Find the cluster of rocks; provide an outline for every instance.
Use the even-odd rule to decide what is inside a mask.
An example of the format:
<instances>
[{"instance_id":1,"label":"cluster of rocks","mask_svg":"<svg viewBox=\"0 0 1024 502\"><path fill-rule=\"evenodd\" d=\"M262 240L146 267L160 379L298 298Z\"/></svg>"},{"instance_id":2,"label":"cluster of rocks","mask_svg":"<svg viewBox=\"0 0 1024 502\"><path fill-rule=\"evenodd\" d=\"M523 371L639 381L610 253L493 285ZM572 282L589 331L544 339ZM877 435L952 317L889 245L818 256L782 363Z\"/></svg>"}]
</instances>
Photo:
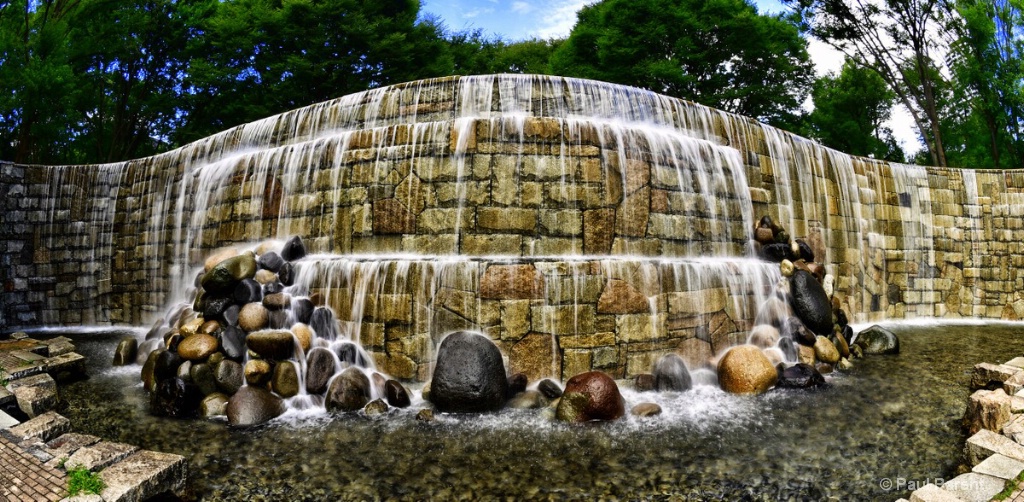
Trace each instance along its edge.
<instances>
[{"instance_id":1,"label":"cluster of rocks","mask_svg":"<svg viewBox=\"0 0 1024 502\"><path fill-rule=\"evenodd\" d=\"M115 352L113 364L142 363L142 379L151 396L150 407L152 414L180 418L226 416L230 424L240 426L258 425L282 414L286 409L285 399L305 394L313 404L331 411L358 411L379 396L372 409L409 406L408 391L398 382L373 371L371 360L358 345L345 339L333 312L316 293L308 297L293 297L285 290L295 282L296 270L293 263L307 254L300 238L294 237L283 244L267 242L248 252L229 247L210 256L195 282L194 302L173 307L166 317L157 322L139 346L134 338L123 339Z\"/></svg>"},{"instance_id":2,"label":"cluster of rocks","mask_svg":"<svg viewBox=\"0 0 1024 502\"><path fill-rule=\"evenodd\" d=\"M826 273L824 265L816 261L816 253L810 244L802 239L791 240L789 234L768 216L763 216L754 231L753 248L762 259L778 263L784 280L770 298L761 305L746 344L731 348L717 358L716 367L720 387L729 392L739 394L760 394L772 388L812 388L825 385L823 374L852 366L850 360L866 353L898 353L898 340L894 334L876 326L870 328L855 341L855 333L832 290L833 278Z\"/></svg>"}]
</instances>

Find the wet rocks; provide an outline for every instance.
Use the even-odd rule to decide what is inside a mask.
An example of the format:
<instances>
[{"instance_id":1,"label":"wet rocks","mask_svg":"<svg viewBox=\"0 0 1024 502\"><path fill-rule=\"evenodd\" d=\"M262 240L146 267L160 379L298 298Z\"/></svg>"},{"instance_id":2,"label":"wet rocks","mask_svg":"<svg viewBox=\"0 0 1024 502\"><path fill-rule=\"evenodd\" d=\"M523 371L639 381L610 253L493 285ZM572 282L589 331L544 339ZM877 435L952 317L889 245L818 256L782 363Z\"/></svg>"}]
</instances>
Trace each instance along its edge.
<instances>
[{"instance_id":1,"label":"wet rocks","mask_svg":"<svg viewBox=\"0 0 1024 502\"><path fill-rule=\"evenodd\" d=\"M556 411L556 418L561 421L576 423L591 421L603 421L616 420L625 414L624 401L614 380L605 373L597 371L591 371L574 376L568 380Z\"/></svg>"},{"instance_id":2,"label":"wet rocks","mask_svg":"<svg viewBox=\"0 0 1024 502\"><path fill-rule=\"evenodd\" d=\"M818 360L827 364L834 365L841 359L840 354L835 345L827 338L822 336L818 336L814 346L815 355Z\"/></svg>"},{"instance_id":3,"label":"wet rocks","mask_svg":"<svg viewBox=\"0 0 1024 502\"><path fill-rule=\"evenodd\" d=\"M280 396L286 398L294 396L299 393L299 385L298 370L295 364L290 361L280 361L274 367L271 379L271 387L274 392Z\"/></svg>"},{"instance_id":4,"label":"wet rocks","mask_svg":"<svg viewBox=\"0 0 1024 502\"><path fill-rule=\"evenodd\" d=\"M250 333L246 339L246 344L249 349L263 357L269 359L281 360L290 358L294 352L294 338L291 331L283 330L263 330Z\"/></svg>"},{"instance_id":5,"label":"wet rocks","mask_svg":"<svg viewBox=\"0 0 1024 502\"><path fill-rule=\"evenodd\" d=\"M536 389L548 399L555 399L560 398L563 392L561 388L557 383L550 379L543 379L538 384Z\"/></svg>"},{"instance_id":6,"label":"wet rocks","mask_svg":"<svg viewBox=\"0 0 1024 502\"><path fill-rule=\"evenodd\" d=\"M878 325L874 325L856 334L854 344L860 346L864 354L899 354L900 348L898 337L892 332Z\"/></svg>"},{"instance_id":7,"label":"wet rocks","mask_svg":"<svg viewBox=\"0 0 1024 502\"><path fill-rule=\"evenodd\" d=\"M778 377L778 381L776 385L779 388L786 388L803 389L823 386L827 383L824 378L813 366L803 363L798 363L788 367L784 365L777 366Z\"/></svg>"},{"instance_id":8,"label":"wet rocks","mask_svg":"<svg viewBox=\"0 0 1024 502\"><path fill-rule=\"evenodd\" d=\"M240 427L259 425L279 416L285 412L285 405L282 399L263 388L250 386L244 386L232 395L225 408L229 424Z\"/></svg>"},{"instance_id":9,"label":"wet rocks","mask_svg":"<svg viewBox=\"0 0 1024 502\"><path fill-rule=\"evenodd\" d=\"M631 414L638 417L648 417L660 415L662 413L662 409L657 403L640 403L633 407L630 411Z\"/></svg>"},{"instance_id":10,"label":"wet rocks","mask_svg":"<svg viewBox=\"0 0 1024 502\"><path fill-rule=\"evenodd\" d=\"M241 388L244 380L244 370L240 363L226 359L216 366L214 373L217 388L229 395L233 394Z\"/></svg>"},{"instance_id":11,"label":"wet rocks","mask_svg":"<svg viewBox=\"0 0 1024 502\"><path fill-rule=\"evenodd\" d=\"M182 358L192 361L203 361L219 349L219 343L216 337L208 334L199 333L186 338L178 345L178 353Z\"/></svg>"},{"instance_id":12,"label":"wet rocks","mask_svg":"<svg viewBox=\"0 0 1024 502\"><path fill-rule=\"evenodd\" d=\"M151 394L150 405L151 413L158 416L165 416L173 418L190 418L196 415L203 396L198 387L178 377L162 379L158 383L155 392Z\"/></svg>"},{"instance_id":13,"label":"wet rocks","mask_svg":"<svg viewBox=\"0 0 1024 502\"><path fill-rule=\"evenodd\" d=\"M217 294L224 293L231 294L238 283L244 279L251 278L255 275L257 268L255 257L253 253L245 253L240 255L225 259L210 269L203 277L201 283L203 289L209 293Z\"/></svg>"},{"instance_id":14,"label":"wet rocks","mask_svg":"<svg viewBox=\"0 0 1024 502\"><path fill-rule=\"evenodd\" d=\"M247 304L242 307L239 313L238 326L248 332L261 330L267 326L269 322L269 314L267 309L261 303L253 302Z\"/></svg>"},{"instance_id":15,"label":"wet rocks","mask_svg":"<svg viewBox=\"0 0 1024 502\"><path fill-rule=\"evenodd\" d=\"M796 270L790 279L791 295L790 303L796 316L800 319L805 326L815 333L821 335L827 335L833 332L832 311L831 302L820 284L815 277L805 270Z\"/></svg>"},{"instance_id":16,"label":"wet rocks","mask_svg":"<svg viewBox=\"0 0 1024 502\"><path fill-rule=\"evenodd\" d=\"M431 384L430 399L439 411L456 413L496 411L501 408L505 401L508 384L500 350L486 337L475 332L462 331L450 334L440 344Z\"/></svg>"},{"instance_id":17,"label":"wet rocks","mask_svg":"<svg viewBox=\"0 0 1024 502\"><path fill-rule=\"evenodd\" d=\"M684 391L689 390L692 386L692 382L691 377L684 361L678 354L671 353L663 356L656 362L652 371L654 379L654 389L658 391Z\"/></svg>"},{"instance_id":18,"label":"wet rocks","mask_svg":"<svg viewBox=\"0 0 1024 502\"><path fill-rule=\"evenodd\" d=\"M321 394L326 391L330 379L336 370L336 357L329 349L318 347L312 349L307 356L306 391L311 394Z\"/></svg>"},{"instance_id":19,"label":"wet rocks","mask_svg":"<svg viewBox=\"0 0 1024 502\"><path fill-rule=\"evenodd\" d=\"M405 387L399 382L393 379L385 381L385 394L388 405L398 408L405 408L410 406L411 402L409 394Z\"/></svg>"},{"instance_id":20,"label":"wet rocks","mask_svg":"<svg viewBox=\"0 0 1024 502\"><path fill-rule=\"evenodd\" d=\"M760 394L766 391L774 385L778 378L777 371L770 361L758 347L751 345L741 345L730 348L720 359L717 367L719 383L723 390L736 394Z\"/></svg>"},{"instance_id":21,"label":"wet rocks","mask_svg":"<svg viewBox=\"0 0 1024 502\"><path fill-rule=\"evenodd\" d=\"M369 403L371 395L369 378L358 368L350 367L332 380L327 392L325 404L327 411L351 412L360 410Z\"/></svg>"},{"instance_id":22,"label":"wet rocks","mask_svg":"<svg viewBox=\"0 0 1024 502\"><path fill-rule=\"evenodd\" d=\"M135 362L138 349L138 343L135 337L127 337L120 340L115 350L112 365L115 366L121 366L131 364Z\"/></svg>"},{"instance_id":23,"label":"wet rocks","mask_svg":"<svg viewBox=\"0 0 1024 502\"><path fill-rule=\"evenodd\" d=\"M306 250L304 244L299 236L293 236L284 244L280 252L280 257L286 261L294 261L303 258L306 254Z\"/></svg>"}]
</instances>

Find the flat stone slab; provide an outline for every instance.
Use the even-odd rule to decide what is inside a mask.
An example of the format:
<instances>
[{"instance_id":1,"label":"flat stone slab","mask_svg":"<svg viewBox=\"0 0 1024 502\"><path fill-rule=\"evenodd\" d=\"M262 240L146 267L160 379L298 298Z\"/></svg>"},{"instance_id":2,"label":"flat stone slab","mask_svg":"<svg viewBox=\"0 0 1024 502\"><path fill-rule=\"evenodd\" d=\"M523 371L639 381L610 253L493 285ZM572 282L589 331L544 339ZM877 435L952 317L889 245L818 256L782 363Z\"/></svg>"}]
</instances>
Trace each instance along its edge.
<instances>
[{"instance_id":1,"label":"flat stone slab","mask_svg":"<svg viewBox=\"0 0 1024 502\"><path fill-rule=\"evenodd\" d=\"M15 399L14 394L8 390L4 387L0 387L0 407L14 401ZM0 380L4 377L0 376Z\"/></svg>"},{"instance_id":2,"label":"flat stone slab","mask_svg":"<svg viewBox=\"0 0 1024 502\"><path fill-rule=\"evenodd\" d=\"M69 420L53 411L49 411L9 429L10 433L14 435L19 441L32 438L36 438L45 442L70 431L71 425Z\"/></svg>"},{"instance_id":3,"label":"flat stone slab","mask_svg":"<svg viewBox=\"0 0 1024 502\"><path fill-rule=\"evenodd\" d=\"M941 488L968 502L988 502L1005 488L1005 480L988 475L972 472L960 475L953 479L945 482Z\"/></svg>"},{"instance_id":4,"label":"flat stone slab","mask_svg":"<svg viewBox=\"0 0 1024 502\"><path fill-rule=\"evenodd\" d=\"M21 423L16 419L15 419L6 413L0 410L0 429L6 429L15 426Z\"/></svg>"},{"instance_id":5,"label":"flat stone slab","mask_svg":"<svg viewBox=\"0 0 1024 502\"><path fill-rule=\"evenodd\" d=\"M972 468L972 472L983 474L999 478L1005 480L1015 479L1024 469L1024 462L1012 459L1000 454L994 454Z\"/></svg>"},{"instance_id":6,"label":"flat stone slab","mask_svg":"<svg viewBox=\"0 0 1024 502\"><path fill-rule=\"evenodd\" d=\"M968 439L965 448L969 463L972 467L979 464L984 460L992 455L997 453L1018 461L1024 462L1024 447L1010 439L1004 436L986 429L982 429Z\"/></svg>"},{"instance_id":7,"label":"flat stone slab","mask_svg":"<svg viewBox=\"0 0 1024 502\"><path fill-rule=\"evenodd\" d=\"M46 464L56 466L70 457L70 456L81 448L93 445L99 442L101 438L94 436L85 434L73 433L66 433L46 443L44 448L45 452L54 457Z\"/></svg>"},{"instance_id":8,"label":"flat stone slab","mask_svg":"<svg viewBox=\"0 0 1024 502\"><path fill-rule=\"evenodd\" d=\"M911 493L910 502L963 502L963 500L948 491L933 484L928 484Z\"/></svg>"},{"instance_id":9,"label":"flat stone slab","mask_svg":"<svg viewBox=\"0 0 1024 502\"><path fill-rule=\"evenodd\" d=\"M183 489L187 473L187 462L183 456L142 450L100 472L99 475L106 487L100 495L108 502L138 502L168 491L178 492Z\"/></svg>"},{"instance_id":10,"label":"flat stone slab","mask_svg":"<svg viewBox=\"0 0 1024 502\"><path fill-rule=\"evenodd\" d=\"M990 383L995 382L1001 384L1013 376L1017 372L1022 371L1021 368L1003 365L999 365L990 363L980 363L974 366L971 382L971 389L973 390L987 387Z\"/></svg>"},{"instance_id":11,"label":"flat stone slab","mask_svg":"<svg viewBox=\"0 0 1024 502\"><path fill-rule=\"evenodd\" d=\"M55 386L52 388L44 385L34 386L20 387L13 390L15 396L19 407L24 413L30 417L36 417L56 407L58 398Z\"/></svg>"},{"instance_id":12,"label":"flat stone slab","mask_svg":"<svg viewBox=\"0 0 1024 502\"><path fill-rule=\"evenodd\" d=\"M63 381L65 375L81 375L85 373L85 357L75 352L71 352L46 359L45 362L46 370L59 381Z\"/></svg>"},{"instance_id":13,"label":"flat stone slab","mask_svg":"<svg viewBox=\"0 0 1024 502\"><path fill-rule=\"evenodd\" d=\"M11 351L10 354L11 356L29 363L33 363L41 361L46 359L46 357L40 354L34 352L21 350ZM45 346L41 346L42 349L45 349Z\"/></svg>"},{"instance_id":14,"label":"flat stone slab","mask_svg":"<svg viewBox=\"0 0 1024 502\"><path fill-rule=\"evenodd\" d=\"M1024 357L1016 357L1002 364L1006 365L1019 368L1024 369Z\"/></svg>"},{"instance_id":15,"label":"flat stone slab","mask_svg":"<svg viewBox=\"0 0 1024 502\"><path fill-rule=\"evenodd\" d=\"M138 447L129 444L101 441L92 445L83 447L79 449L70 456L64 465L67 470L83 467L91 471L97 471L105 468L121 460L138 451Z\"/></svg>"},{"instance_id":16,"label":"flat stone slab","mask_svg":"<svg viewBox=\"0 0 1024 502\"><path fill-rule=\"evenodd\" d=\"M25 387L42 386L56 390L57 386L56 383L50 375L45 373L42 373L33 375L14 380L11 381L8 386L12 391L15 389Z\"/></svg>"}]
</instances>

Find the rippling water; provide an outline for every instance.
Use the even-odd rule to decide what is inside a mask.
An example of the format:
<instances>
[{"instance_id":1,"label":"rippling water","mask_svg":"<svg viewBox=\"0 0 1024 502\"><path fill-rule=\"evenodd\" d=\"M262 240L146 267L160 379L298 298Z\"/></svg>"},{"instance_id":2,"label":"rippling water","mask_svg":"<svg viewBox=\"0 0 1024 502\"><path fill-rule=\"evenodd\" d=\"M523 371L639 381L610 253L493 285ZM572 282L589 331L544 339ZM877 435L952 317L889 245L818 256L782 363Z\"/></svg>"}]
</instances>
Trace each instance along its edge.
<instances>
[{"instance_id":1,"label":"rippling water","mask_svg":"<svg viewBox=\"0 0 1024 502\"><path fill-rule=\"evenodd\" d=\"M419 423L412 418L423 403L376 421L356 415L291 414L258 429L234 430L221 421L187 421L150 417L146 410L147 397L138 381L140 367L109 368L118 333L72 334L80 351L89 358L91 377L61 389L75 431L188 457L193 489L202 500L443 499L618 499L731 500L892 500L910 495L907 489L885 490L886 485L953 478L962 462L963 435L958 424L965 408L971 367L978 362L1003 362L1024 353L1024 324L992 324L892 325L901 339L901 356L875 356L856 361L854 370L829 377L831 388L818 392L776 391L754 398L728 395L708 385L677 395L625 392L628 407L643 401L657 401L666 411L661 417L587 426L553 424L534 411L509 410L484 416L439 416L435 423Z\"/></svg>"}]
</instances>

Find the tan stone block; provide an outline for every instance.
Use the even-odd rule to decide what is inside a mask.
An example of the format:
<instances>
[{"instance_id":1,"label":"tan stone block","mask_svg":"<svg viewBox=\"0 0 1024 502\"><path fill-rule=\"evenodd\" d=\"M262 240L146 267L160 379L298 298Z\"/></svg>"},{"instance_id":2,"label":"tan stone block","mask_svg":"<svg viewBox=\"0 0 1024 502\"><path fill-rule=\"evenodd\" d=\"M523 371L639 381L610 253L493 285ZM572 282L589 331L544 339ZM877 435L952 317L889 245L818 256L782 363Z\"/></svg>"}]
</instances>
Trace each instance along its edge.
<instances>
[{"instance_id":1,"label":"tan stone block","mask_svg":"<svg viewBox=\"0 0 1024 502\"><path fill-rule=\"evenodd\" d=\"M462 250L462 254L472 256L484 256L507 255L519 256L522 252L523 244L523 237L519 235L502 234L470 235L463 234L461 244Z\"/></svg>"},{"instance_id":2,"label":"tan stone block","mask_svg":"<svg viewBox=\"0 0 1024 502\"><path fill-rule=\"evenodd\" d=\"M592 355L590 350L569 349L564 351L563 356L562 374L561 379L565 381L574 376L586 372L591 371L592 367Z\"/></svg>"},{"instance_id":3,"label":"tan stone block","mask_svg":"<svg viewBox=\"0 0 1024 502\"><path fill-rule=\"evenodd\" d=\"M535 233L538 220L537 211L530 209L513 208L479 207L477 211L477 227L485 230L513 232Z\"/></svg>"},{"instance_id":4,"label":"tan stone block","mask_svg":"<svg viewBox=\"0 0 1024 502\"><path fill-rule=\"evenodd\" d=\"M513 345L509 353L509 363L510 373L525 373L530 381L537 381L543 378L550 377L558 378L561 374L562 358L557 346L557 341L550 334L531 334L524 337Z\"/></svg>"}]
</instances>

